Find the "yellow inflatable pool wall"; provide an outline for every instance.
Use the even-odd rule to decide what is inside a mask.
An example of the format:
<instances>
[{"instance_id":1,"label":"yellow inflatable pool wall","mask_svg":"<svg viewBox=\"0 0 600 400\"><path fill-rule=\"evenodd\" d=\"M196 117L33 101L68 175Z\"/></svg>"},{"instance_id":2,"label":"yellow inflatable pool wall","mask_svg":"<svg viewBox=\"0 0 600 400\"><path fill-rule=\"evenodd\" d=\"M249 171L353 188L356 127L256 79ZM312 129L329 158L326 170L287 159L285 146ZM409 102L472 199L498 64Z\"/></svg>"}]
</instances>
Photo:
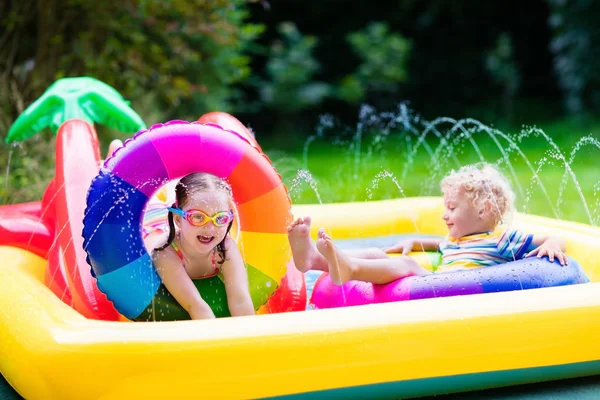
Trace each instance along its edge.
<instances>
[{"instance_id":1,"label":"yellow inflatable pool wall","mask_svg":"<svg viewBox=\"0 0 600 400\"><path fill-rule=\"evenodd\" d=\"M515 219L516 226L534 232L561 235L567 242L569 255L581 263L592 282L588 284L521 291L438 298L346 308L197 321L135 323L88 320L59 300L43 283L45 260L18 248L0 247L0 373L26 399L120 399L143 398L329 398L333 397L404 398L548 380L600 374L600 269L600 229L585 225L520 214ZM294 216L312 215L314 232L321 226L337 239L412 233L443 235L446 229L441 220L441 198L413 198L379 202L294 206Z\"/></svg>"}]
</instances>

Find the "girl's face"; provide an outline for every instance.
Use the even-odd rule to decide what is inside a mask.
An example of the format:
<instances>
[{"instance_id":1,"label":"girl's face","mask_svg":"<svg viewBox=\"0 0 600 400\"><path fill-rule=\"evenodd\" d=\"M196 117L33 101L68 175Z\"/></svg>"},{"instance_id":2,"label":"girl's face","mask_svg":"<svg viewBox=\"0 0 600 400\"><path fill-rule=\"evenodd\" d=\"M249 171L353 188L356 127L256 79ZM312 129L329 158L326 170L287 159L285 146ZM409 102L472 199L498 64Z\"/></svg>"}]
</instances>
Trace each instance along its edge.
<instances>
[{"instance_id":1,"label":"girl's face","mask_svg":"<svg viewBox=\"0 0 600 400\"><path fill-rule=\"evenodd\" d=\"M197 226L181 216L175 215L175 222L180 231L180 239L186 243L191 248L196 249L199 253L204 254L210 253L225 237L229 223L222 224L223 221L228 222L227 216L222 215L215 218L217 223L210 219L218 213L227 213L230 209L229 196L222 192L199 192L194 194L188 199L188 203L181 208L185 212L192 210L198 210L205 214L205 217L201 213L193 214L193 219L197 224L207 222L201 226Z\"/></svg>"},{"instance_id":2,"label":"girl's face","mask_svg":"<svg viewBox=\"0 0 600 400\"><path fill-rule=\"evenodd\" d=\"M442 217L448 228L450 236L455 239L481 232L485 232L493 230L495 226L492 216L487 207L482 210L477 210L465 191L461 186L457 188L448 188L444 194L445 211Z\"/></svg>"}]
</instances>

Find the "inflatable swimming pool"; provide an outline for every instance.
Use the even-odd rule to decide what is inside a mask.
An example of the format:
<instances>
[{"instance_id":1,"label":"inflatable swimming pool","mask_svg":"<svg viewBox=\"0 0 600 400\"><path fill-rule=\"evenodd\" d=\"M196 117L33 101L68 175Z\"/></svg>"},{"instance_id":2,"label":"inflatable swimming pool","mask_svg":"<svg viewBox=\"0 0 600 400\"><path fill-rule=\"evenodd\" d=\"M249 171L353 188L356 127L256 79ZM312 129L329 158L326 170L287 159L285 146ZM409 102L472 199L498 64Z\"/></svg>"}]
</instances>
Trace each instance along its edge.
<instances>
[{"instance_id":1,"label":"inflatable swimming pool","mask_svg":"<svg viewBox=\"0 0 600 400\"><path fill-rule=\"evenodd\" d=\"M578 260L591 283L547 288L428 299L321 310L212 320L151 323L113 322L86 319L56 297L44 284L45 260L23 249L0 247L0 259L4 261L0 273L0 371L25 398L63 399L157 397L183 398L197 395L200 386L203 396L229 398L336 398L403 398L600 374L600 347L597 343L600 323L600 229L579 224L517 214L516 226L530 231L564 235L571 257ZM413 198L377 202L368 207L358 203L292 207L294 215L313 215L313 227L328 226L334 238L341 239L378 237L403 233L442 235L445 228L438 216L442 206L441 198ZM350 213L357 218L343 218Z\"/></svg>"},{"instance_id":2,"label":"inflatable swimming pool","mask_svg":"<svg viewBox=\"0 0 600 400\"><path fill-rule=\"evenodd\" d=\"M26 399L237 398L405 398L572 377L600 374L600 267L600 228L518 214L516 226L529 231L560 235L567 239L568 254L579 263L591 282L566 286L423 299L301 312L269 313L294 309L297 303L271 302L277 295L276 282L284 285L294 267L287 264L287 239L281 229L290 209L287 201L272 201L270 194L284 195L280 180L272 171L252 133L232 117L219 112L200 117L200 124L169 123L139 135L106 164L94 187L90 205L85 199L100 165L99 143L91 123L70 117L57 132L56 173L41 202L5 208L0 225L0 373ZM159 283L148 262L141 237L143 205L159 186L193 169L206 169L233 181L245 261L264 275L250 282L261 303L271 292L276 291L257 316L194 321L131 322L117 311L133 318L153 300ZM323 225L335 239L378 238L393 234L443 235L445 228L441 220L441 198L415 198L382 202L293 206L293 215L312 215L314 232ZM119 97L99 90L101 104L114 99L123 113L114 120L114 107L96 109L101 119L138 126L141 122ZM27 113L13 139L32 134L40 117L46 122L62 120L48 116L50 101ZM92 276L86 255L92 263L104 294ZM253 185L254 170L264 178ZM276 204L278 218L263 218L272 214ZM86 213L86 243L82 235ZM123 189L121 197L113 183ZM67 97L77 93L67 88Z\"/></svg>"}]
</instances>

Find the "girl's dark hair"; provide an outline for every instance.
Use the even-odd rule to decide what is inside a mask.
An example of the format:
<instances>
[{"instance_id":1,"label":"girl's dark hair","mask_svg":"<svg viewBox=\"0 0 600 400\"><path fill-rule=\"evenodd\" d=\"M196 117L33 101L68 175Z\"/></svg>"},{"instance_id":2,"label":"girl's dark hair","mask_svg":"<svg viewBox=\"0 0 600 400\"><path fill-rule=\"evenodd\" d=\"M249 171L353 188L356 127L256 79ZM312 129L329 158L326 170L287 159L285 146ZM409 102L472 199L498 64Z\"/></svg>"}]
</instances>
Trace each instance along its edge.
<instances>
[{"instance_id":1,"label":"girl's dark hair","mask_svg":"<svg viewBox=\"0 0 600 400\"><path fill-rule=\"evenodd\" d=\"M176 202L172 206L173 208L177 207L182 208L188 203L190 197L196 193L209 191L213 190L227 194L231 200L232 194L232 190L228 183L216 176L208 173L193 173L183 177L177 184L175 188ZM168 214L169 234L166 244L155 249L157 252L163 250L170 246L176 233L173 214L170 210ZM233 221L229 223L224 239L216 246L221 260L217 264L223 264L226 259L226 254L225 241L229 233L233 223Z\"/></svg>"}]
</instances>

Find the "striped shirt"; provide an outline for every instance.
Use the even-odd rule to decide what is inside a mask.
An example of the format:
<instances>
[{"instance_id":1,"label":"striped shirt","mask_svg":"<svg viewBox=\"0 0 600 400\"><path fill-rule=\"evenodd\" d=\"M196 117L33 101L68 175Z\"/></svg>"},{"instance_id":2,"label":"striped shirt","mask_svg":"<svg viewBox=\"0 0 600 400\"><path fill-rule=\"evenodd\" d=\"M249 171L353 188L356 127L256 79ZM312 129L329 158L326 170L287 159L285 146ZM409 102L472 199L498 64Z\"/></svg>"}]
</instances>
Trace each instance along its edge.
<instances>
[{"instance_id":1,"label":"striped shirt","mask_svg":"<svg viewBox=\"0 0 600 400\"><path fill-rule=\"evenodd\" d=\"M438 268L436 272L445 272L451 270L457 270L486 267L521 259L523 258L530 249L534 235L512 229L499 228L494 231L470 235L457 239L448 237L440 243L439 250L442 255L442 263Z\"/></svg>"}]
</instances>

